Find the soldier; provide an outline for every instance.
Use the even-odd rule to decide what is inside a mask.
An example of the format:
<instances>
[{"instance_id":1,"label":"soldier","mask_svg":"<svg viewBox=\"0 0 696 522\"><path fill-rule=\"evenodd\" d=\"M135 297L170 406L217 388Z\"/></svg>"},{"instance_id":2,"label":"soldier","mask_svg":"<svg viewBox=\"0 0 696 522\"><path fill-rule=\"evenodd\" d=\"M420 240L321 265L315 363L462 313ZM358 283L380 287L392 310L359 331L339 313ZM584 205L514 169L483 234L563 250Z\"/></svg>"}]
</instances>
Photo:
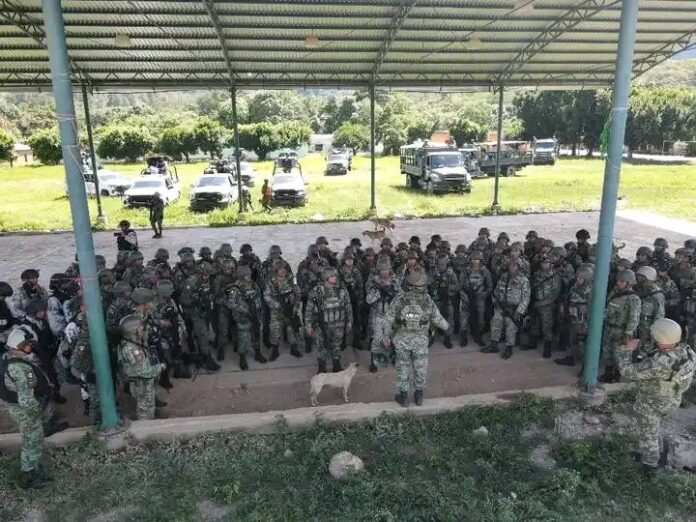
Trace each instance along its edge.
<instances>
[{"instance_id":1,"label":"soldier","mask_svg":"<svg viewBox=\"0 0 696 522\"><path fill-rule=\"evenodd\" d=\"M407 290L407 278L410 273L415 270L422 270L423 268L419 263L419 257L418 252L412 249L408 249L406 262L396 273L396 278L400 287L403 291Z\"/></svg>"},{"instance_id":2,"label":"soldier","mask_svg":"<svg viewBox=\"0 0 696 522\"><path fill-rule=\"evenodd\" d=\"M117 279L117 280L121 280L124 273L127 267L128 258L130 254L130 250L119 250L116 259L116 263L112 269L113 272Z\"/></svg>"},{"instance_id":3,"label":"soldier","mask_svg":"<svg viewBox=\"0 0 696 522\"><path fill-rule=\"evenodd\" d=\"M397 375L395 400L403 407L407 407L409 403L410 376L413 375L414 387L414 401L417 406L422 405L426 386L428 358L429 336L431 329L437 328L443 331L449 331L449 324L442 316L427 292L428 279L424 270L417 270L410 273L408 277L409 290L397 296L388 307L386 317L383 343L386 348L393 343L396 359L396 369Z\"/></svg>"},{"instance_id":4,"label":"soldier","mask_svg":"<svg viewBox=\"0 0 696 522\"><path fill-rule=\"evenodd\" d=\"M529 279L531 276L531 265L528 259L524 255L524 248L521 242L513 242L510 246L507 259L505 264L509 266L510 263L515 262L518 264L520 273Z\"/></svg>"},{"instance_id":5,"label":"soldier","mask_svg":"<svg viewBox=\"0 0 696 522\"><path fill-rule=\"evenodd\" d=\"M162 238L162 227L164 216L164 210L165 204L159 192L155 192L149 202L149 217L152 228L154 232L153 238Z\"/></svg>"},{"instance_id":6,"label":"soldier","mask_svg":"<svg viewBox=\"0 0 696 522\"><path fill-rule=\"evenodd\" d=\"M463 271L460 277L459 282L461 301L459 310L461 327L460 332L460 346L466 346L468 342L468 333L472 331L474 341L483 347L482 335L485 330L487 301L493 290L492 276L483 262L483 255L478 250L471 253L471 266Z\"/></svg>"},{"instance_id":7,"label":"soldier","mask_svg":"<svg viewBox=\"0 0 696 522\"><path fill-rule=\"evenodd\" d=\"M199 257L196 261L196 265L200 267L204 262L212 266L214 265L214 261L212 255L212 251L209 246L204 246L199 249Z\"/></svg>"},{"instance_id":8,"label":"soldier","mask_svg":"<svg viewBox=\"0 0 696 522\"><path fill-rule=\"evenodd\" d=\"M593 270L588 267L581 267L576 272L576 277L574 283L569 290L567 301L567 312L569 328L568 342L569 354L565 357L553 360L558 364L569 366L573 366L579 361L584 361L585 347L588 329L589 315L589 308L592 290Z\"/></svg>"},{"instance_id":9,"label":"soldier","mask_svg":"<svg viewBox=\"0 0 696 522\"><path fill-rule=\"evenodd\" d=\"M365 299L365 283L359 270L354 265L355 259L352 253L345 254L341 261L341 266L339 270L339 277L340 283L348 292L350 299L354 318L361 317ZM360 327L357 323L357 321L353 321L353 328L351 332L351 339L353 347L358 350L362 350L359 340L361 336Z\"/></svg>"},{"instance_id":10,"label":"soldier","mask_svg":"<svg viewBox=\"0 0 696 522\"><path fill-rule=\"evenodd\" d=\"M252 279L252 271L250 265L240 265L237 270L237 282L229 288L226 305L232 312L237 328L237 351L239 355L239 365L241 370L248 370L246 356L252 347L254 351L254 359L264 365L268 360L261 354L260 341L263 309L262 302L262 293L259 287Z\"/></svg>"},{"instance_id":11,"label":"soldier","mask_svg":"<svg viewBox=\"0 0 696 522\"><path fill-rule=\"evenodd\" d=\"M370 345L371 357L370 372L377 372L377 367L375 361L387 357L384 342L386 336L388 307L395 297L402 292L397 278L393 273L388 258L381 258L377 266L377 273L370 277L366 285L366 303L370 309L369 315ZM413 268L409 273L417 269Z\"/></svg>"},{"instance_id":12,"label":"soldier","mask_svg":"<svg viewBox=\"0 0 696 522\"><path fill-rule=\"evenodd\" d=\"M119 231L115 232L113 236L117 238L117 247L119 251L131 251L138 250L138 242L136 232L131 227L130 222L126 220L119 221Z\"/></svg>"},{"instance_id":13,"label":"soldier","mask_svg":"<svg viewBox=\"0 0 696 522\"><path fill-rule=\"evenodd\" d=\"M356 265L360 264L364 257L364 251L362 248L362 241L358 238L352 238L350 241L350 246L355 257Z\"/></svg>"},{"instance_id":14,"label":"soldier","mask_svg":"<svg viewBox=\"0 0 696 522\"><path fill-rule=\"evenodd\" d=\"M535 249L535 242L538 237L538 233L534 230L529 230L526 235L524 245L523 244L524 250L524 255L528 260L531 259Z\"/></svg>"},{"instance_id":15,"label":"soldier","mask_svg":"<svg viewBox=\"0 0 696 522\"><path fill-rule=\"evenodd\" d=\"M599 378L600 382L609 383L618 382L620 378L617 356L618 346L634 344L640 317L641 302L639 297L634 293L633 288L636 283L635 275L633 271L626 269L618 273L614 289L609 293L605 315L602 343L602 358L605 364L604 374Z\"/></svg>"},{"instance_id":16,"label":"soldier","mask_svg":"<svg viewBox=\"0 0 696 522\"><path fill-rule=\"evenodd\" d=\"M182 308L184 317L188 319L192 327L187 333L194 339L200 361L207 370L213 372L221 368L211 357L211 319L212 306L211 283L210 279L214 274L214 269L211 264L203 263L197 272L187 278L181 291L180 303Z\"/></svg>"},{"instance_id":17,"label":"soldier","mask_svg":"<svg viewBox=\"0 0 696 522\"><path fill-rule=\"evenodd\" d=\"M67 321L63 305L67 301L68 297L64 291L63 283L69 279L65 274L61 273L52 274L49 284L49 289L51 292L47 299L47 319L51 330L54 336L59 339L63 337L65 328L67 325Z\"/></svg>"},{"instance_id":18,"label":"soldier","mask_svg":"<svg viewBox=\"0 0 696 522\"><path fill-rule=\"evenodd\" d=\"M654 322L665 317L665 297L661 289L657 283L657 273L655 269L650 266L641 266L636 273L636 277L637 283L635 289L636 293L641 300L641 307L640 318L638 326L638 337L643 344L650 344L650 328Z\"/></svg>"},{"instance_id":19,"label":"soldier","mask_svg":"<svg viewBox=\"0 0 696 522\"><path fill-rule=\"evenodd\" d=\"M174 281L174 276L173 271L169 263L169 253L167 249L163 248L158 248L153 259L147 262L147 267L154 267L157 272L157 276L159 280L167 280Z\"/></svg>"},{"instance_id":20,"label":"soldier","mask_svg":"<svg viewBox=\"0 0 696 522\"><path fill-rule=\"evenodd\" d=\"M285 265L287 275L291 277L293 276L293 271L290 265L282 256L282 248L278 245L272 245L269 250L267 259L263 261L261 268L262 280L264 284L271 278L275 277L275 265L279 262Z\"/></svg>"},{"instance_id":21,"label":"soldier","mask_svg":"<svg viewBox=\"0 0 696 522\"><path fill-rule=\"evenodd\" d=\"M229 243L222 243L219 248L224 254L225 259L231 259L235 261L236 264L236 259L234 259L232 245Z\"/></svg>"},{"instance_id":22,"label":"soldier","mask_svg":"<svg viewBox=\"0 0 696 522\"><path fill-rule=\"evenodd\" d=\"M393 267L395 274L406 264L408 256L408 251L409 249L407 243L403 242L399 242L397 246L395 252L396 255Z\"/></svg>"},{"instance_id":23,"label":"soldier","mask_svg":"<svg viewBox=\"0 0 696 522\"><path fill-rule=\"evenodd\" d=\"M166 365L153 360L147 346L145 323L142 317L137 314L132 314L123 318L119 326L122 339L118 348L118 355L119 365L129 381L132 395L136 401L136 416L137 420L154 419L156 414L156 400L155 383L160 373Z\"/></svg>"},{"instance_id":24,"label":"soldier","mask_svg":"<svg viewBox=\"0 0 696 522\"><path fill-rule=\"evenodd\" d=\"M393 251L393 243L391 239L386 237L381 240L380 246L380 250L377 257L379 258L384 256L388 258L392 266L392 268L396 260L396 255Z\"/></svg>"},{"instance_id":25,"label":"soldier","mask_svg":"<svg viewBox=\"0 0 696 522\"><path fill-rule=\"evenodd\" d=\"M25 310L26 305L32 300L37 299L47 300L48 295L47 291L38 283L39 275L39 271L35 269L26 269L21 273L20 278L23 284L14 291L12 298L8 304L15 319L20 320L26 315Z\"/></svg>"},{"instance_id":26,"label":"soldier","mask_svg":"<svg viewBox=\"0 0 696 522\"><path fill-rule=\"evenodd\" d=\"M651 248L643 246L637 250L636 254L636 258L632 265L631 269L636 273L640 267L645 266L651 266L653 262L652 257L653 254Z\"/></svg>"},{"instance_id":27,"label":"soldier","mask_svg":"<svg viewBox=\"0 0 696 522\"><path fill-rule=\"evenodd\" d=\"M173 367L173 378L190 378L191 374L183 359L181 341L179 331L180 320L178 308L172 297L175 289L173 283L168 280L161 280L155 288L156 298L152 305L151 314L160 332L162 346L163 360L167 365L160 377L160 382L166 389L171 387L168 376L170 367Z\"/></svg>"},{"instance_id":28,"label":"soldier","mask_svg":"<svg viewBox=\"0 0 696 522\"><path fill-rule=\"evenodd\" d=\"M19 484L23 489L42 486L51 479L39 470L44 438L67 428L67 423L53 423L53 409L50 400L53 394L51 383L32 352L35 342L32 335L20 327L16 327L8 334L6 346L8 350L0 356L0 398L17 427L21 438L21 453L20 462L21 472Z\"/></svg>"},{"instance_id":29,"label":"soldier","mask_svg":"<svg viewBox=\"0 0 696 522\"><path fill-rule=\"evenodd\" d=\"M484 253L489 253L494 249L495 244L490 238L490 230L486 227L481 227L477 235L477 239L471 244L469 249L470 251L479 250L485 245Z\"/></svg>"},{"instance_id":30,"label":"soldier","mask_svg":"<svg viewBox=\"0 0 696 522\"><path fill-rule=\"evenodd\" d=\"M302 333L301 310L302 306L301 291L298 285L294 284L292 275L288 273L287 263L279 259L274 267L275 275L268 279L263 296L270 312L269 329L269 338L272 349L270 360L275 361L279 355L279 346L284 333L290 346L290 355L299 358L303 357L297 346L302 340Z\"/></svg>"},{"instance_id":31,"label":"soldier","mask_svg":"<svg viewBox=\"0 0 696 522\"><path fill-rule=\"evenodd\" d=\"M97 254L96 256L95 254L95 261L97 272L98 272L106 268L106 260L104 256L102 255Z\"/></svg>"},{"instance_id":32,"label":"soldier","mask_svg":"<svg viewBox=\"0 0 696 522\"><path fill-rule=\"evenodd\" d=\"M4 282L0 282L0 354L4 353L7 337L11 329L15 323L15 320L6 301L13 295L13 290L9 284L3 281Z\"/></svg>"},{"instance_id":33,"label":"soldier","mask_svg":"<svg viewBox=\"0 0 696 522\"><path fill-rule=\"evenodd\" d=\"M533 274L531 283L532 297L532 331L530 337L529 344L520 349L536 349L539 333L544 342L543 358L550 358L552 353L554 336L554 315L556 311L556 304L561 295L563 283L559 275L552 265L551 260L547 255L541 255L539 269Z\"/></svg>"},{"instance_id":34,"label":"soldier","mask_svg":"<svg viewBox=\"0 0 696 522\"><path fill-rule=\"evenodd\" d=\"M114 298L113 291L113 287L117 280L111 269L103 269L98 272L97 276L98 278L103 310L106 311Z\"/></svg>"},{"instance_id":35,"label":"soldier","mask_svg":"<svg viewBox=\"0 0 696 522\"><path fill-rule=\"evenodd\" d=\"M690 295L691 288L696 285L696 270L690 265L691 259L691 254L688 248L680 248L675 251L675 262L670 273L670 276L677 285L684 300Z\"/></svg>"},{"instance_id":36,"label":"soldier","mask_svg":"<svg viewBox=\"0 0 696 522\"><path fill-rule=\"evenodd\" d=\"M429 275L429 295L438 307L442 316L448 321L450 317L450 310L454 295L459 293L459 283L453 270L449 265L449 257L445 254L440 254L437 259L435 270L431 271ZM450 350L453 346L451 340L451 331L443 332L443 344ZM455 323L459 323L459 308L452 308L452 315L455 316Z\"/></svg>"},{"instance_id":37,"label":"soldier","mask_svg":"<svg viewBox=\"0 0 696 522\"><path fill-rule=\"evenodd\" d=\"M661 262L669 262L673 261L672 258L667 251L669 247L667 240L663 238L656 238L654 242L654 247L652 259L654 264L657 264Z\"/></svg>"},{"instance_id":38,"label":"soldier","mask_svg":"<svg viewBox=\"0 0 696 522\"><path fill-rule=\"evenodd\" d=\"M696 369L696 355L689 346L681 342L682 330L677 322L664 318L655 322L650 329L654 345L653 349L647 351L650 355L642 361L634 363L632 353L636 346L626 345L616 353L621 376L636 382L637 394L634 406L642 464L649 469L655 469L658 465L661 453L661 421L680 406L683 393L689 389Z\"/></svg>"},{"instance_id":39,"label":"soldier","mask_svg":"<svg viewBox=\"0 0 696 522\"><path fill-rule=\"evenodd\" d=\"M230 289L236 280L235 269L236 271L236 264L234 260L225 258L220 261L219 272L213 283L214 314L216 323L216 337L215 341L216 347L216 357L219 362L225 360L225 347L229 339L230 331L230 311L226 304L228 293Z\"/></svg>"},{"instance_id":40,"label":"soldier","mask_svg":"<svg viewBox=\"0 0 696 522\"><path fill-rule=\"evenodd\" d=\"M372 247L365 248L364 257L362 261L358 267L361 273L362 278L365 283L376 270L377 257L376 253Z\"/></svg>"},{"instance_id":41,"label":"soldier","mask_svg":"<svg viewBox=\"0 0 696 522\"><path fill-rule=\"evenodd\" d=\"M298 269L298 284L301 291L303 307L303 317L306 310L308 300L313 290L317 285L321 284L322 278L320 263L320 258L318 252L314 252L307 257L307 265ZM308 353L312 351L312 339L305 335L305 352Z\"/></svg>"},{"instance_id":42,"label":"soldier","mask_svg":"<svg viewBox=\"0 0 696 522\"><path fill-rule=\"evenodd\" d=\"M672 265L671 261L663 261L656 264L656 268L658 276L657 282L659 287L664 295L665 299L665 316L670 319L677 321L680 319L681 301L681 295L677 286L669 275Z\"/></svg>"},{"instance_id":43,"label":"soldier","mask_svg":"<svg viewBox=\"0 0 696 522\"><path fill-rule=\"evenodd\" d=\"M498 344L503 336L504 329L506 347L502 357L507 360L511 357L523 316L526 314L530 302L531 292L529 280L519 272L519 267L517 263L511 263L498 282L492 294L494 303L494 315L490 324L491 336L489 345L481 350L484 353L498 353Z\"/></svg>"},{"instance_id":44,"label":"soldier","mask_svg":"<svg viewBox=\"0 0 696 522\"><path fill-rule=\"evenodd\" d=\"M337 268L338 264L337 258L335 253L330 250L328 241L325 236L319 236L316 240L315 245L317 246L319 255L324 262L326 266Z\"/></svg>"},{"instance_id":45,"label":"soldier","mask_svg":"<svg viewBox=\"0 0 696 522\"><path fill-rule=\"evenodd\" d=\"M138 288L146 288L152 290L154 290L159 281L157 270L155 267L144 267L138 284Z\"/></svg>"},{"instance_id":46,"label":"soldier","mask_svg":"<svg viewBox=\"0 0 696 522\"><path fill-rule=\"evenodd\" d=\"M132 251L128 258L128 265L121 279L121 280L130 284L132 288L137 288L141 284L143 277L143 271L144 269L143 264L144 258L142 253L138 251Z\"/></svg>"},{"instance_id":47,"label":"soldier","mask_svg":"<svg viewBox=\"0 0 696 522\"><path fill-rule=\"evenodd\" d=\"M418 236L413 235L409 240L409 248L417 252L419 260L421 260L422 259L424 254L422 249L421 248L421 242L419 236Z\"/></svg>"},{"instance_id":48,"label":"soldier","mask_svg":"<svg viewBox=\"0 0 696 522\"><path fill-rule=\"evenodd\" d=\"M80 380L82 384L86 389L88 414L92 425L98 428L101 422L100 399L96 383L96 378L92 353L87 324L85 320L80 320L80 332L75 343L70 360L70 367L74 376Z\"/></svg>"},{"instance_id":49,"label":"soldier","mask_svg":"<svg viewBox=\"0 0 696 522\"><path fill-rule=\"evenodd\" d=\"M581 229L577 231L575 236L577 241L577 252L583 262L589 262L590 258L590 248L591 246L589 242L590 236L589 232L585 229Z\"/></svg>"},{"instance_id":50,"label":"soldier","mask_svg":"<svg viewBox=\"0 0 696 522\"><path fill-rule=\"evenodd\" d=\"M333 371L338 372L343 370L340 360L341 349L346 331L352 330L353 321L352 308L349 295L346 289L340 286L337 271L333 268L326 268L323 273L323 282L315 287L310 294L305 311L304 320L307 335L313 340L317 349L318 373L326 373L326 361L331 360L333 364Z\"/></svg>"},{"instance_id":51,"label":"soldier","mask_svg":"<svg viewBox=\"0 0 696 522\"><path fill-rule=\"evenodd\" d=\"M238 266L249 266L252 272L252 279L255 283L260 284L261 272L261 261L258 256L254 253L251 244L243 244L240 248L240 252L241 256L238 261Z\"/></svg>"},{"instance_id":52,"label":"soldier","mask_svg":"<svg viewBox=\"0 0 696 522\"><path fill-rule=\"evenodd\" d=\"M467 252L466 245L460 244L456 247L454 256L451 260L451 265L454 271L457 278L460 278L463 271L467 269L470 261Z\"/></svg>"},{"instance_id":53,"label":"soldier","mask_svg":"<svg viewBox=\"0 0 696 522\"><path fill-rule=\"evenodd\" d=\"M576 271L583 262L583 261L578 252L578 248L576 242L570 242L565 243L564 247L567 254L566 258L568 262Z\"/></svg>"}]
</instances>

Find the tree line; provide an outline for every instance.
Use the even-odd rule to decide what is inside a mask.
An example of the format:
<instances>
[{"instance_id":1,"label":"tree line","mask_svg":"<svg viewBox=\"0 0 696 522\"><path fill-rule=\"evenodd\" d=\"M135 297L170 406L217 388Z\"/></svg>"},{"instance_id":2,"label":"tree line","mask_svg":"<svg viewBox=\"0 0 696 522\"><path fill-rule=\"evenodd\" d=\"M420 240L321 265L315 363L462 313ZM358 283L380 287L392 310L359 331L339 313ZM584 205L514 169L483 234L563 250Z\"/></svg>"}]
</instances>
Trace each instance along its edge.
<instances>
[{"instance_id":1,"label":"tree line","mask_svg":"<svg viewBox=\"0 0 696 522\"><path fill-rule=\"evenodd\" d=\"M162 153L183 161L200 151L213 157L234 144L231 102L227 93L213 91L192 93L100 94L91 98L97 153L101 158L132 161L151 153ZM253 151L262 159L271 151L285 147L295 148L307 143L312 133L333 133L335 145L359 150L368 148L370 136L370 102L366 91L345 92L295 91L251 91L237 97L240 147ZM492 93L398 93L377 91L375 107L376 140L384 146L385 154L396 154L401 145L429 137L436 129L448 129L458 143L482 141L497 124L497 98ZM526 139L554 137L574 151L582 147L590 154L599 148L610 115L611 93L605 90L545 91L520 90L508 97L504 110L504 139ZM632 93L625 144L632 150L661 150L663 141L696 140L696 90L682 87L658 87L638 86ZM4 94L0 99L0 160L11 159L14 140L25 140L42 163L58 163L62 157L52 97L45 94ZM77 114L83 131L83 119Z\"/></svg>"}]
</instances>

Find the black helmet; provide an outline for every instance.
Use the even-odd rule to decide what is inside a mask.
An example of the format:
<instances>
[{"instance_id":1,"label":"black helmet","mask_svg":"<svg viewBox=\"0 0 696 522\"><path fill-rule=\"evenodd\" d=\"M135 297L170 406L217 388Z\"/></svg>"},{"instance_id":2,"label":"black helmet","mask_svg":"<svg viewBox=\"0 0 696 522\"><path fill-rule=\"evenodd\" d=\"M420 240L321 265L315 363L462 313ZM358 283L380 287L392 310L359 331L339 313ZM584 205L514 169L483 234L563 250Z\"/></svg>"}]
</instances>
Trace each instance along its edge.
<instances>
[{"instance_id":1,"label":"black helmet","mask_svg":"<svg viewBox=\"0 0 696 522\"><path fill-rule=\"evenodd\" d=\"M249 244L242 244L240 248L240 254L244 255L245 254L251 253L253 250L252 246Z\"/></svg>"},{"instance_id":2,"label":"black helmet","mask_svg":"<svg viewBox=\"0 0 696 522\"><path fill-rule=\"evenodd\" d=\"M26 269L20 274L20 279L23 281L30 279L38 279L39 277L39 271L35 269Z\"/></svg>"},{"instance_id":3,"label":"black helmet","mask_svg":"<svg viewBox=\"0 0 696 522\"><path fill-rule=\"evenodd\" d=\"M590 239L590 235L588 231L585 229L581 229L577 231L575 235L577 240L586 240Z\"/></svg>"},{"instance_id":4,"label":"black helmet","mask_svg":"<svg viewBox=\"0 0 696 522\"><path fill-rule=\"evenodd\" d=\"M0 281L0 296L9 297L13 296L13 290L11 286L6 282L2 281L1 283Z\"/></svg>"}]
</instances>

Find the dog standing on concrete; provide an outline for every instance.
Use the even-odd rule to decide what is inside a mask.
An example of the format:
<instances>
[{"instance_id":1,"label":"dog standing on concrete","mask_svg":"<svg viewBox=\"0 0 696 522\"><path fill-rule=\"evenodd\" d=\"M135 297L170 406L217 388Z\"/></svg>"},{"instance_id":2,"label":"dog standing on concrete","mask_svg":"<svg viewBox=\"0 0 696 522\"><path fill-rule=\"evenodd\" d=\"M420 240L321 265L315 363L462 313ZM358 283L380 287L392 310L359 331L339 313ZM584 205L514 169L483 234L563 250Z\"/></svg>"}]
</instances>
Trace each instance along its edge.
<instances>
[{"instance_id":1,"label":"dog standing on concrete","mask_svg":"<svg viewBox=\"0 0 696 522\"><path fill-rule=\"evenodd\" d=\"M343 389L343 398L345 403L349 402L348 390L351 384L353 378L357 372L358 362L351 362L344 371L333 373L320 373L313 376L310 382L310 401L312 406L318 406L317 397L324 386Z\"/></svg>"}]
</instances>

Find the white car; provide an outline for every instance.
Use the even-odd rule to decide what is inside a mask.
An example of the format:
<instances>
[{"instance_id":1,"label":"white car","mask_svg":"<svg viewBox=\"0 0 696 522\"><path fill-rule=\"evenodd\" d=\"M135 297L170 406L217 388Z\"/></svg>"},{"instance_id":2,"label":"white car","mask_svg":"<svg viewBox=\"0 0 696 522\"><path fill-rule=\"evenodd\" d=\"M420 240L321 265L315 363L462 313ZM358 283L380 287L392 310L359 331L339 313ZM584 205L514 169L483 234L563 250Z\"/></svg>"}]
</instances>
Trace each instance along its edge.
<instances>
[{"instance_id":1,"label":"white car","mask_svg":"<svg viewBox=\"0 0 696 522\"><path fill-rule=\"evenodd\" d=\"M255 171L253 167L250 163L246 162L241 162L240 164L242 183L250 188L255 186L256 175Z\"/></svg>"},{"instance_id":2,"label":"white car","mask_svg":"<svg viewBox=\"0 0 696 522\"><path fill-rule=\"evenodd\" d=\"M235 178L229 174L203 174L197 181L193 187L189 196L191 210L198 211L207 211L217 208L224 208L238 200L238 188Z\"/></svg>"},{"instance_id":3,"label":"white car","mask_svg":"<svg viewBox=\"0 0 696 522\"><path fill-rule=\"evenodd\" d=\"M122 196L125 192L131 186L133 182L122 177L120 173L103 169L98 170L100 196ZM84 174L85 182L85 187L86 191L89 196L96 196L94 177L90 171Z\"/></svg>"},{"instance_id":4,"label":"white car","mask_svg":"<svg viewBox=\"0 0 696 522\"><path fill-rule=\"evenodd\" d=\"M269 183L273 191L272 201L274 205L303 206L308 202L308 197L306 189L307 183L301 174L292 173L288 174L284 173L271 176Z\"/></svg>"},{"instance_id":5,"label":"white car","mask_svg":"<svg viewBox=\"0 0 696 522\"><path fill-rule=\"evenodd\" d=\"M135 180L130 188L125 192L123 201L125 206L132 208L147 207L154 193L158 192L166 205L176 202L181 198L181 191L179 182L167 176L159 175L148 175Z\"/></svg>"}]
</instances>

